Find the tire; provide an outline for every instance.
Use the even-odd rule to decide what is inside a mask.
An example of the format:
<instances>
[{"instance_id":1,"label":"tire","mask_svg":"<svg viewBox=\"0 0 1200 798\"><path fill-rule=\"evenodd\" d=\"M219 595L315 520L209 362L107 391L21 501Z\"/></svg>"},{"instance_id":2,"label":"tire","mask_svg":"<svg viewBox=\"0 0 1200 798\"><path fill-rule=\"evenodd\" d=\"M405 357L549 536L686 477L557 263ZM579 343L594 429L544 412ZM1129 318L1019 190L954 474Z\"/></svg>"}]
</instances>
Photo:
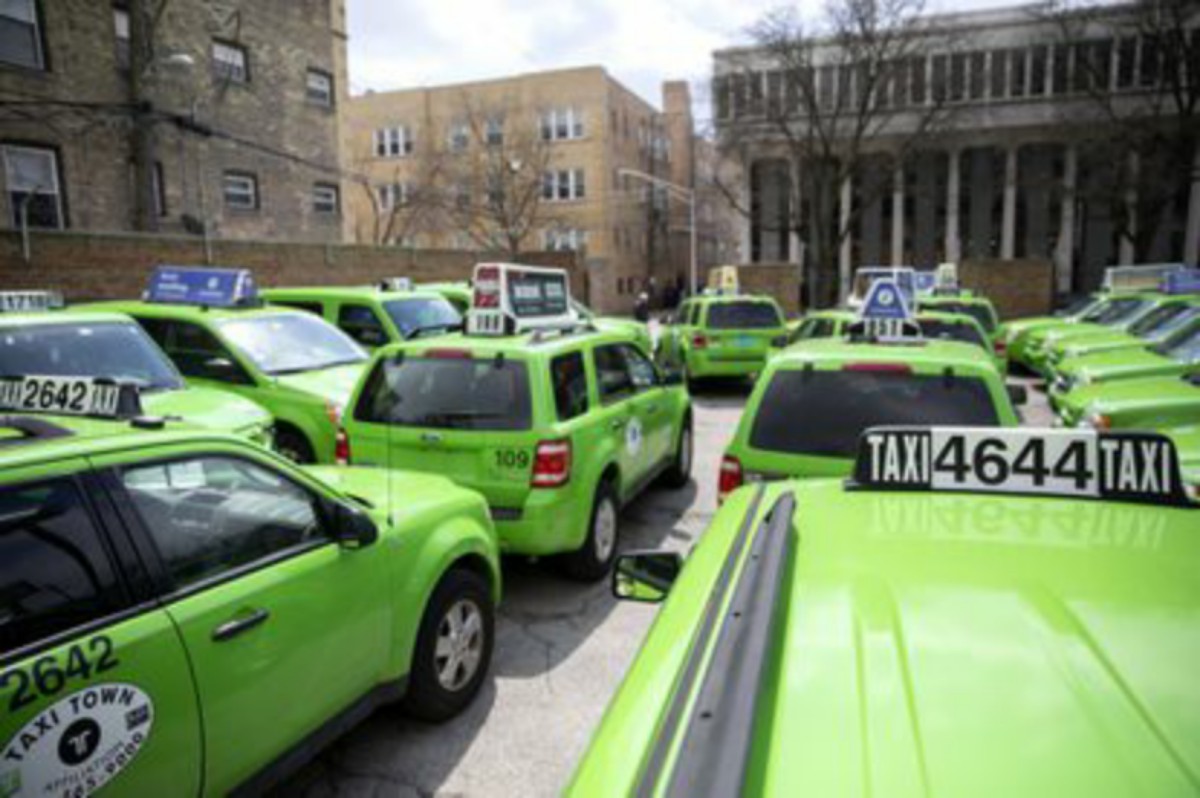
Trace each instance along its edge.
<instances>
[{"instance_id":1,"label":"tire","mask_svg":"<svg viewBox=\"0 0 1200 798\"><path fill-rule=\"evenodd\" d=\"M315 463L315 455L313 449L306 436L298 430L289 426L279 426L275 432L273 446L276 452L295 463L304 464L310 464Z\"/></svg>"},{"instance_id":2,"label":"tire","mask_svg":"<svg viewBox=\"0 0 1200 798\"><path fill-rule=\"evenodd\" d=\"M605 479L597 487L590 516L588 532L582 546L576 551L563 555L562 562L563 569L567 576L578 581L594 582L606 577L616 555L618 536L618 522L619 508L615 489L611 480Z\"/></svg>"},{"instance_id":3,"label":"tire","mask_svg":"<svg viewBox=\"0 0 1200 798\"><path fill-rule=\"evenodd\" d=\"M408 690L401 707L406 714L425 721L440 722L455 716L467 706L478 692L489 669L494 643L494 606L486 579L471 571L457 568L449 571L435 588L422 617L409 674Z\"/></svg>"},{"instance_id":4,"label":"tire","mask_svg":"<svg viewBox=\"0 0 1200 798\"><path fill-rule=\"evenodd\" d=\"M689 418L681 431L672 464L663 474L663 484L672 489L678 489L687 485L690 480L694 454L694 441L692 424Z\"/></svg>"}]
</instances>

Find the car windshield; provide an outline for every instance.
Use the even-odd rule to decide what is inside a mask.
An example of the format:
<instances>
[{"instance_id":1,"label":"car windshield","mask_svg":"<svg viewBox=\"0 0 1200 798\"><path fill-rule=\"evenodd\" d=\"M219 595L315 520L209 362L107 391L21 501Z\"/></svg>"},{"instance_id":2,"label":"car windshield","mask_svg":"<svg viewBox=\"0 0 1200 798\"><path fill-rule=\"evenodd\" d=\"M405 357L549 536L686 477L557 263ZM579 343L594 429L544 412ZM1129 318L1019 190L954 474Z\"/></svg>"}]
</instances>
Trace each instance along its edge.
<instances>
[{"instance_id":1,"label":"car windshield","mask_svg":"<svg viewBox=\"0 0 1200 798\"><path fill-rule=\"evenodd\" d=\"M1181 363L1192 363L1200 361L1200 324L1195 324L1183 332L1175 335L1153 349L1158 353Z\"/></svg>"},{"instance_id":2,"label":"car windshield","mask_svg":"<svg viewBox=\"0 0 1200 798\"><path fill-rule=\"evenodd\" d=\"M1172 333L1200 315L1200 306L1196 306L1180 303L1160 307L1150 312L1130 326L1129 332L1139 337L1161 339Z\"/></svg>"},{"instance_id":3,"label":"car windshield","mask_svg":"<svg viewBox=\"0 0 1200 798\"><path fill-rule=\"evenodd\" d=\"M750 434L750 445L756 449L801 455L853 457L861 431L879 425L906 425L997 426L999 417L986 383L975 377L912 374L899 371L828 371L787 369L776 372L762 397Z\"/></svg>"},{"instance_id":4,"label":"car windshield","mask_svg":"<svg viewBox=\"0 0 1200 798\"><path fill-rule=\"evenodd\" d=\"M741 302L725 302L712 304L708 309L707 326L711 329L761 329L783 326L778 311L772 303L756 301L743 301Z\"/></svg>"},{"instance_id":5,"label":"car windshield","mask_svg":"<svg viewBox=\"0 0 1200 798\"><path fill-rule=\"evenodd\" d=\"M445 331L462 328L462 318L455 308L446 300L440 297L414 297L385 302L384 307L403 337L407 338L417 336L424 332L433 331Z\"/></svg>"},{"instance_id":6,"label":"car windshield","mask_svg":"<svg viewBox=\"0 0 1200 798\"><path fill-rule=\"evenodd\" d=\"M220 323L220 329L228 342L240 350L266 374L277 375L309 371L362 362L368 356L352 339L320 318L306 312L287 312L226 320Z\"/></svg>"},{"instance_id":7,"label":"car windshield","mask_svg":"<svg viewBox=\"0 0 1200 798\"><path fill-rule=\"evenodd\" d=\"M1112 299L1098 306L1082 317L1084 322L1106 325L1116 325L1131 318L1147 304L1146 300L1135 298L1124 298L1122 299Z\"/></svg>"},{"instance_id":8,"label":"car windshield","mask_svg":"<svg viewBox=\"0 0 1200 798\"><path fill-rule=\"evenodd\" d=\"M1083 313L1099 301L1093 296L1089 295L1083 295L1070 300L1065 307L1056 312L1056 315L1065 317L1078 315Z\"/></svg>"},{"instance_id":9,"label":"car windshield","mask_svg":"<svg viewBox=\"0 0 1200 798\"><path fill-rule=\"evenodd\" d=\"M525 430L531 427L531 399L526 367L522 361L495 358L478 360L467 357L406 357L382 360L369 378L355 412L355 417L361 421L417 427L474 430Z\"/></svg>"},{"instance_id":10,"label":"car windshield","mask_svg":"<svg viewBox=\"0 0 1200 798\"><path fill-rule=\"evenodd\" d=\"M994 332L996 325L995 320L989 307L985 304L961 302L943 302L935 302L932 308L942 312L967 315L975 319L989 335Z\"/></svg>"},{"instance_id":11,"label":"car windshield","mask_svg":"<svg viewBox=\"0 0 1200 798\"><path fill-rule=\"evenodd\" d=\"M0 373L6 376L37 375L106 378L133 383L147 391L180 389L184 387L182 378L166 356L136 323L115 321L100 323L73 323L32 325L0 331Z\"/></svg>"},{"instance_id":12,"label":"car windshield","mask_svg":"<svg viewBox=\"0 0 1200 798\"><path fill-rule=\"evenodd\" d=\"M964 342L987 348L987 344L978 329L970 324L966 323L935 319L923 319L918 317L917 321L921 329L922 337L929 339L947 340Z\"/></svg>"}]
</instances>

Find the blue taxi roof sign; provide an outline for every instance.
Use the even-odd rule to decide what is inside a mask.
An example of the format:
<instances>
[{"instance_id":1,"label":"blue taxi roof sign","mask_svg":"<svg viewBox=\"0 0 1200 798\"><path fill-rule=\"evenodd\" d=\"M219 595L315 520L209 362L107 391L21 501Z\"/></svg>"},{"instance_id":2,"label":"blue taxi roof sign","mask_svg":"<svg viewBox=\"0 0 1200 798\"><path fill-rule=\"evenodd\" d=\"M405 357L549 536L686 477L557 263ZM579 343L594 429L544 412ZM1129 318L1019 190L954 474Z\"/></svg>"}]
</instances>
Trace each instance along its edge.
<instances>
[{"instance_id":1,"label":"blue taxi roof sign","mask_svg":"<svg viewBox=\"0 0 1200 798\"><path fill-rule=\"evenodd\" d=\"M1181 268L1164 276L1160 288L1163 294L1173 295L1200 294L1200 268Z\"/></svg>"},{"instance_id":2,"label":"blue taxi roof sign","mask_svg":"<svg viewBox=\"0 0 1200 798\"><path fill-rule=\"evenodd\" d=\"M913 318L908 296L895 279L886 278L874 281L868 290L859 313L860 319L867 320L907 320Z\"/></svg>"},{"instance_id":3,"label":"blue taxi roof sign","mask_svg":"<svg viewBox=\"0 0 1200 798\"><path fill-rule=\"evenodd\" d=\"M61 308L65 305L61 293L54 291L35 290L25 291L0 291L0 313L11 313L38 312Z\"/></svg>"},{"instance_id":4,"label":"blue taxi roof sign","mask_svg":"<svg viewBox=\"0 0 1200 798\"><path fill-rule=\"evenodd\" d=\"M159 265L151 277L145 296L146 301L155 303L193 305L224 308L256 304L258 297L254 279L249 269Z\"/></svg>"}]
</instances>

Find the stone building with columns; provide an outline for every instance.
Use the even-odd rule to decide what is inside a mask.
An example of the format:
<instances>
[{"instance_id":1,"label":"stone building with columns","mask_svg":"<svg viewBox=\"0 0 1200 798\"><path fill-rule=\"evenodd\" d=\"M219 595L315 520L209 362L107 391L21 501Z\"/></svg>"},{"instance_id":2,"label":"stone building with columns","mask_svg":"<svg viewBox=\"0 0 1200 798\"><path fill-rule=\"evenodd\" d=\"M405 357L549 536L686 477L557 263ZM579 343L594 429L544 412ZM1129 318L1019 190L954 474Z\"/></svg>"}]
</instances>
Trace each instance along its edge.
<instances>
[{"instance_id":1,"label":"stone building with columns","mask_svg":"<svg viewBox=\"0 0 1200 798\"><path fill-rule=\"evenodd\" d=\"M1106 266L1118 263L1180 261L1196 264L1200 256L1200 151L1169 165L1165 198L1156 199L1154 230L1131 238L1121 219L1143 217L1113 213L1114 201L1100 190L1113 182L1114 161L1131 158L1130 169L1138 169L1137 154L1120 151L1111 123L1096 105L1102 92L1111 109L1135 115L1155 92L1166 92L1161 74L1172 64L1140 26L1129 21L1137 5L1111 6L1092 17L1073 35L1042 5L928 16L919 30L930 42L899 81L889 82L876 101L912 108L911 117L936 103L946 109L945 121L899 158L901 134L910 134L902 112L872 140L858 180L843 183L836 199L843 224L850 228L837 251L842 282L860 264L906 264L923 267L946 260L1045 259L1054 263L1058 291L1065 294L1096 288ZM777 222L794 216L796 170L781 139L761 124L755 137L737 137L742 173L741 247L751 262L803 262L805 246L793 225ZM755 112L787 100L771 55L754 47L737 47L714 53L714 114L718 138L753 120ZM1194 4L1180 40L1187 45L1181 68L1195 93L1200 75L1200 4ZM815 72L818 90L839 91L838 80L856 81L853 69L822 69L818 56ZM1137 207L1137 191L1132 189L1117 196L1123 210Z\"/></svg>"}]
</instances>

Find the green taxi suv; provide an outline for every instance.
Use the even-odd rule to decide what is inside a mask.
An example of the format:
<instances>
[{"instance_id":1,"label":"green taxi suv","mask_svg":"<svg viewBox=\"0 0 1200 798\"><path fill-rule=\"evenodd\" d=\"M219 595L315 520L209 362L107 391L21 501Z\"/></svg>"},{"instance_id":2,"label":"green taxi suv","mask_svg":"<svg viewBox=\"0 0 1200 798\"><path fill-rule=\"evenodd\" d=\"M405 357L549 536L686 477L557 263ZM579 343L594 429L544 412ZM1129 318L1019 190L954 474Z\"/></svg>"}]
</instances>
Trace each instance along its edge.
<instances>
[{"instance_id":1,"label":"green taxi suv","mask_svg":"<svg viewBox=\"0 0 1200 798\"><path fill-rule=\"evenodd\" d=\"M191 386L225 389L258 403L275 417L274 445L277 450L299 463L335 463L341 415L369 357L348 335L308 311L262 306L249 274L241 270L161 267L154 274L145 300L97 303L92 309L124 313L139 323L181 371Z\"/></svg>"},{"instance_id":2,"label":"green taxi suv","mask_svg":"<svg viewBox=\"0 0 1200 798\"><path fill-rule=\"evenodd\" d=\"M0 314L0 379L9 386L0 399L0 411L47 411L67 405L86 391L79 381L96 380L133 384L138 390L143 408L152 415L181 419L201 428L241 435L263 445L271 445L272 416L254 401L223 390L187 385L177 369L135 321L121 314L65 310L46 313Z\"/></svg>"},{"instance_id":3,"label":"green taxi suv","mask_svg":"<svg viewBox=\"0 0 1200 798\"><path fill-rule=\"evenodd\" d=\"M389 290L382 288L329 286L323 287L280 288L261 289L259 294L270 305L309 311L335 326L366 349L373 349L388 343L414 338L440 335L461 329L462 317L452 304L439 293L429 290Z\"/></svg>"},{"instance_id":4,"label":"green taxi suv","mask_svg":"<svg viewBox=\"0 0 1200 798\"><path fill-rule=\"evenodd\" d=\"M1001 323L997 333L1004 346L1005 354L1009 361L1028 368L1029 348L1032 342L1032 334L1038 331L1076 322L1094 310L1108 298L1106 294L1096 293L1078 297L1071 301L1054 315L1019 318Z\"/></svg>"},{"instance_id":5,"label":"green taxi suv","mask_svg":"<svg viewBox=\"0 0 1200 798\"><path fill-rule=\"evenodd\" d=\"M557 555L567 575L583 580L595 580L606 574L617 549L619 509L658 479L675 488L688 483L692 460L692 419L689 395L678 377L663 375L631 336L581 325L563 302L555 320L529 315L529 301L509 307L508 297L527 267L481 265L475 273L488 275L484 288L476 279L477 300L517 328L501 334L467 333L427 342L414 341L388 346L377 352L343 420L350 463L437 472L481 493L489 504L503 551L528 555ZM478 318L487 311L477 308L468 315L468 325L486 326ZM559 293L565 292L565 282L547 282ZM529 269L539 280L556 276Z\"/></svg>"},{"instance_id":6,"label":"green taxi suv","mask_svg":"<svg viewBox=\"0 0 1200 798\"><path fill-rule=\"evenodd\" d=\"M626 552L615 564L612 590L621 599L664 603L565 792L566 798L779 796L972 796L976 798L1072 798L1195 795L1200 760L1200 682L1193 676L1200 653L1200 510L1183 491L1175 450L1164 436L1033 429L983 430L902 427L873 429L863 436L851 478L779 482L742 488L724 504L685 561L670 551Z\"/></svg>"},{"instance_id":7,"label":"green taxi suv","mask_svg":"<svg viewBox=\"0 0 1200 798\"><path fill-rule=\"evenodd\" d=\"M1156 293L1134 293L1114 296L1076 322L1052 327L1043 327L1027 334L1028 338L1025 365L1037 374L1046 377L1051 374L1050 365L1051 353L1058 347L1065 347L1075 340L1077 336L1084 340L1091 334L1113 332L1127 332L1132 325L1150 313L1166 299Z\"/></svg>"},{"instance_id":8,"label":"green taxi suv","mask_svg":"<svg viewBox=\"0 0 1200 798\"><path fill-rule=\"evenodd\" d=\"M1200 319L1194 319L1159 343L1139 348L1099 352L1070 359L1062 364L1049 393L1051 403L1057 407L1061 404L1070 402L1071 393L1076 389L1140 378L1178 376L1200 370Z\"/></svg>"},{"instance_id":9,"label":"green taxi suv","mask_svg":"<svg viewBox=\"0 0 1200 798\"><path fill-rule=\"evenodd\" d=\"M1161 377L1125 380L1105 385L1083 387L1071 392L1059 405L1059 417L1066 426L1088 425L1101 429L1156 429L1200 422L1200 372L1181 377Z\"/></svg>"},{"instance_id":10,"label":"green taxi suv","mask_svg":"<svg viewBox=\"0 0 1200 798\"><path fill-rule=\"evenodd\" d=\"M259 795L382 704L395 702L412 717L442 721L466 707L485 680L493 647L494 610L501 584L495 535L482 498L437 476L368 469L301 467L241 438L196 430L184 424L142 415L126 385L107 419L22 415L0 416L0 701L0 794L7 796L89 795L170 796ZM88 398L83 414L107 408L107 388Z\"/></svg>"},{"instance_id":11,"label":"green taxi suv","mask_svg":"<svg viewBox=\"0 0 1200 798\"><path fill-rule=\"evenodd\" d=\"M659 363L682 369L688 382L713 377L745 377L759 374L775 348L786 346L789 331L783 312L774 299L764 296L739 295L727 296L698 296L683 302L661 332L656 357Z\"/></svg>"},{"instance_id":12,"label":"green taxi suv","mask_svg":"<svg viewBox=\"0 0 1200 798\"><path fill-rule=\"evenodd\" d=\"M918 310L925 310L935 312L966 315L976 320L983 329L989 341L996 346L999 353L1004 354L1004 340L999 331L1000 325L998 315L992 302L987 297L959 292L947 294L936 293L922 296L918 299Z\"/></svg>"}]
</instances>

